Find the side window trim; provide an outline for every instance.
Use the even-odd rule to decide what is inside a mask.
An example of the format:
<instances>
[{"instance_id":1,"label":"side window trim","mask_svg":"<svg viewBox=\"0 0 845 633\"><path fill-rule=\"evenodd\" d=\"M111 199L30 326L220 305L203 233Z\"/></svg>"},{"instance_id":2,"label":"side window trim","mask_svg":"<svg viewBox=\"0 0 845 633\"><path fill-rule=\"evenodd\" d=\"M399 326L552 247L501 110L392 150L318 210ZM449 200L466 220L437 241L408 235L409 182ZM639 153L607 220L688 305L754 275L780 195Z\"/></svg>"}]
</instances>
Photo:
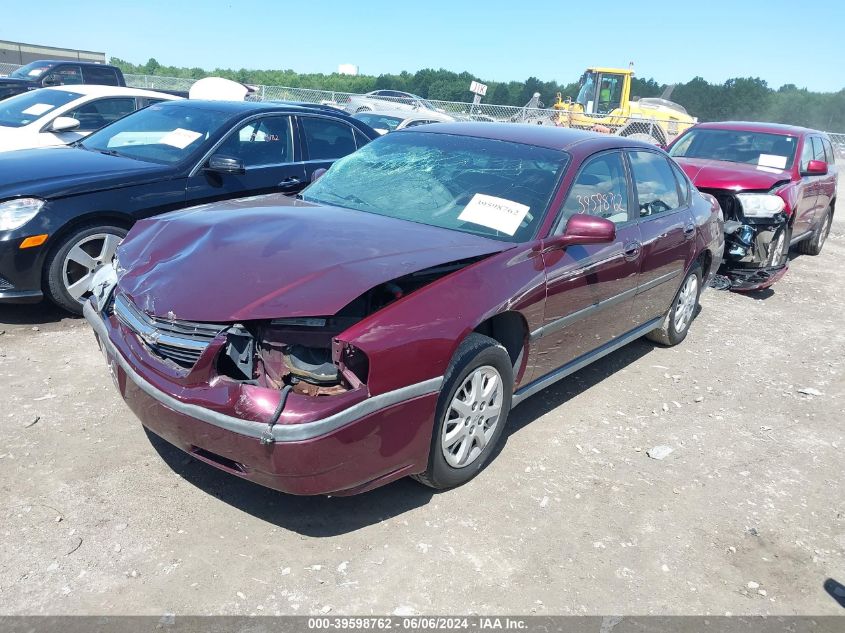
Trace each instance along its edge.
<instances>
[{"instance_id":1,"label":"side window trim","mask_svg":"<svg viewBox=\"0 0 845 633\"><path fill-rule=\"evenodd\" d=\"M617 148L611 148L594 153L583 161L578 171L571 181L559 207L555 212L555 220L549 235L552 236L561 234L568 219L563 217L566 204L575 185L585 169L594 160L607 155L617 154L623 167L625 174L627 190L627 208L628 220L616 225L617 229L627 227L636 222L636 218L634 212L632 192L632 173L624 152Z\"/></svg>"},{"instance_id":2,"label":"side window trim","mask_svg":"<svg viewBox=\"0 0 845 633\"><path fill-rule=\"evenodd\" d=\"M691 184L686 178L685 174L675 161L669 158L668 161L676 181L676 186L680 204L679 209L689 208L691 202ZM686 194L683 195L685 189L681 187L681 178L685 178L686 188Z\"/></svg>"}]
</instances>

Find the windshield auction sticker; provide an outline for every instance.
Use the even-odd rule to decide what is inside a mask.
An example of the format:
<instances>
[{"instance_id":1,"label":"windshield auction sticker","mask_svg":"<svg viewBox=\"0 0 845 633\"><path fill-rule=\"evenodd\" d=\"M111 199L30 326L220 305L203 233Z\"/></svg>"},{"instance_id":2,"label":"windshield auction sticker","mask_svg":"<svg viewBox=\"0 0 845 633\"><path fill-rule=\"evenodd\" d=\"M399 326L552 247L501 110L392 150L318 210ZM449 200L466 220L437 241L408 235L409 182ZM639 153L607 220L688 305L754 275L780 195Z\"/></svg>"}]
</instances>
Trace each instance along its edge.
<instances>
[{"instance_id":1,"label":"windshield auction sticker","mask_svg":"<svg viewBox=\"0 0 845 633\"><path fill-rule=\"evenodd\" d=\"M41 103L37 103L22 111L22 114L38 116L43 114L53 109L55 106L48 104Z\"/></svg>"},{"instance_id":2,"label":"windshield auction sticker","mask_svg":"<svg viewBox=\"0 0 845 633\"><path fill-rule=\"evenodd\" d=\"M513 236L528 212L530 207L510 200L476 193L458 217L458 220L477 224Z\"/></svg>"},{"instance_id":3,"label":"windshield auction sticker","mask_svg":"<svg viewBox=\"0 0 845 633\"><path fill-rule=\"evenodd\" d=\"M169 145L181 149L185 148L203 135L197 132L180 128L176 128L176 129L168 133L159 140L159 143Z\"/></svg>"},{"instance_id":4,"label":"windshield auction sticker","mask_svg":"<svg viewBox=\"0 0 845 633\"><path fill-rule=\"evenodd\" d=\"M779 169L783 169L786 167L787 157L778 155L760 154L758 160L758 166Z\"/></svg>"}]
</instances>

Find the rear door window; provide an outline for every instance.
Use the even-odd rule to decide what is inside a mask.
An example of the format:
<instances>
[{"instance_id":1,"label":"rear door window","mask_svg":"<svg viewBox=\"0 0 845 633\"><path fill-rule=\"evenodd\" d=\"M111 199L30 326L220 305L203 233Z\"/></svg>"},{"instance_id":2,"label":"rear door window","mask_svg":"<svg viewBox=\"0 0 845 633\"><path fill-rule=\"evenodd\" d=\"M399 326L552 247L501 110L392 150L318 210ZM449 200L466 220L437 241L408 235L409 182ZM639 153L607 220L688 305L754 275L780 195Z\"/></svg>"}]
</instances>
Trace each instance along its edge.
<instances>
[{"instance_id":1,"label":"rear door window","mask_svg":"<svg viewBox=\"0 0 845 633\"><path fill-rule=\"evenodd\" d=\"M689 204L690 188L690 184L685 174L674 161L669 161L677 180L680 192L681 205Z\"/></svg>"},{"instance_id":2,"label":"rear door window","mask_svg":"<svg viewBox=\"0 0 845 633\"><path fill-rule=\"evenodd\" d=\"M835 162L835 156L831 142L827 139L823 139L823 141L827 163L832 166Z\"/></svg>"},{"instance_id":3,"label":"rear door window","mask_svg":"<svg viewBox=\"0 0 845 633\"><path fill-rule=\"evenodd\" d=\"M84 66L82 70L85 83L92 84L118 86L119 83L116 71L112 68L103 66Z\"/></svg>"},{"instance_id":4,"label":"rear door window","mask_svg":"<svg viewBox=\"0 0 845 633\"><path fill-rule=\"evenodd\" d=\"M644 218L672 211L679 208L681 204L676 180L669 162L664 156L648 151L629 151L633 179L638 201L640 218Z\"/></svg>"},{"instance_id":5,"label":"rear door window","mask_svg":"<svg viewBox=\"0 0 845 633\"><path fill-rule=\"evenodd\" d=\"M307 147L309 160L334 160L345 156L355 151L357 147L352 127L343 122L327 118L315 117L300 117L301 124Z\"/></svg>"},{"instance_id":6,"label":"rear door window","mask_svg":"<svg viewBox=\"0 0 845 633\"><path fill-rule=\"evenodd\" d=\"M100 99L86 104L65 115L80 121L79 131L93 131L113 122L132 112L136 109L135 99L131 97L115 98Z\"/></svg>"}]
</instances>

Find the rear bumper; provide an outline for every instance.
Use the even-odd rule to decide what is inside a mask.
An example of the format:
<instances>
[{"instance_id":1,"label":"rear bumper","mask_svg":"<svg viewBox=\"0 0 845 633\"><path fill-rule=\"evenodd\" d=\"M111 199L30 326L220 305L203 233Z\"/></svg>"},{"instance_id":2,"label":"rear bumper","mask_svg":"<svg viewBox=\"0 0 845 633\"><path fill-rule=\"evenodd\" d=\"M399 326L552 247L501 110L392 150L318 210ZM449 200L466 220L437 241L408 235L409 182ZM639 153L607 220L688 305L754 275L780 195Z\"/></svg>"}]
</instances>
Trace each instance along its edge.
<instances>
[{"instance_id":1,"label":"rear bumper","mask_svg":"<svg viewBox=\"0 0 845 633\"><path fill-rule=\"evenodd\" d=\"M89 302L84 305L85 316L91 324L121 395L146 428L189 454L226 472L274 489L293 494L357 494L409 474L421 472L426 469L434 415L440 384L439 379L379 396L369 397L343 411L324 416L314 409L295 410L298 401L290 399L284 413L296 423L280 423L272 427L273 443L262 443L260 438L269 428L269 423L237 417L235 410L227 411L192 404L185 394L191 390L183 386L163 387L161 376L141 375L146 369L129 362L124 332L113 317L106 317ZM216 388L204 384L205 393Z\"/></svg>"}]
</instances>

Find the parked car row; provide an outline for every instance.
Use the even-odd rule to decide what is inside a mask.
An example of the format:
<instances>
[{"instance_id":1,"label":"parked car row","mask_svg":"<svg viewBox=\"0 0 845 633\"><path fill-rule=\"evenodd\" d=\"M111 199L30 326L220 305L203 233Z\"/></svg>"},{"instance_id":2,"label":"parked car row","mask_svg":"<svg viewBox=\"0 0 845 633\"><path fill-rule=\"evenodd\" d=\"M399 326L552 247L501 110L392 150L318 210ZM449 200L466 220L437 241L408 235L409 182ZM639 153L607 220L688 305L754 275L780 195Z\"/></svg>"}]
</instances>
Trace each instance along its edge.
<instances>
[{"instance_id":1,"label":"parked car row","mask_svg":"<svg viewBox=\"0 0 845 633\"><path fill-rule=\"evenodd\" d=\"M157 103L127 116L68 146L0 153L0 301L39 301L44 295L68 311L82 313L81 301L97 268L110 262L118 243L137 220L193 205L271 192L296 193L304 187L315 171L352 152L379 135L370 128L342 113L302 106L240 102L174 100Z\"/></svg>"},{"instance_id":2,"label":"parked car row","mask_svg":"<svg viewBox=\"0 0 845 633\"><path fill-rule=\"evenodd\" d=\"M276 489L298 494L357 494L408 475L436 489L461 485L476 475L496 452L512 406L642 335L666 346L683 342L697 313L700 294L721 269L743 288L764 287L778 277L790 242L805 244L807 253L821 250L834 211L836 174L824 135L808 130L736 124L698 125L679 137L668 152L633 138L548 126L459 122L413 125L411 109L386 122L387 109L350 116L327 105L163 100L124 116L70 146L0 154L0 302L50 300L88 319L120 393L146 429L221 470Z\"/></svg>"}]
</instances>

